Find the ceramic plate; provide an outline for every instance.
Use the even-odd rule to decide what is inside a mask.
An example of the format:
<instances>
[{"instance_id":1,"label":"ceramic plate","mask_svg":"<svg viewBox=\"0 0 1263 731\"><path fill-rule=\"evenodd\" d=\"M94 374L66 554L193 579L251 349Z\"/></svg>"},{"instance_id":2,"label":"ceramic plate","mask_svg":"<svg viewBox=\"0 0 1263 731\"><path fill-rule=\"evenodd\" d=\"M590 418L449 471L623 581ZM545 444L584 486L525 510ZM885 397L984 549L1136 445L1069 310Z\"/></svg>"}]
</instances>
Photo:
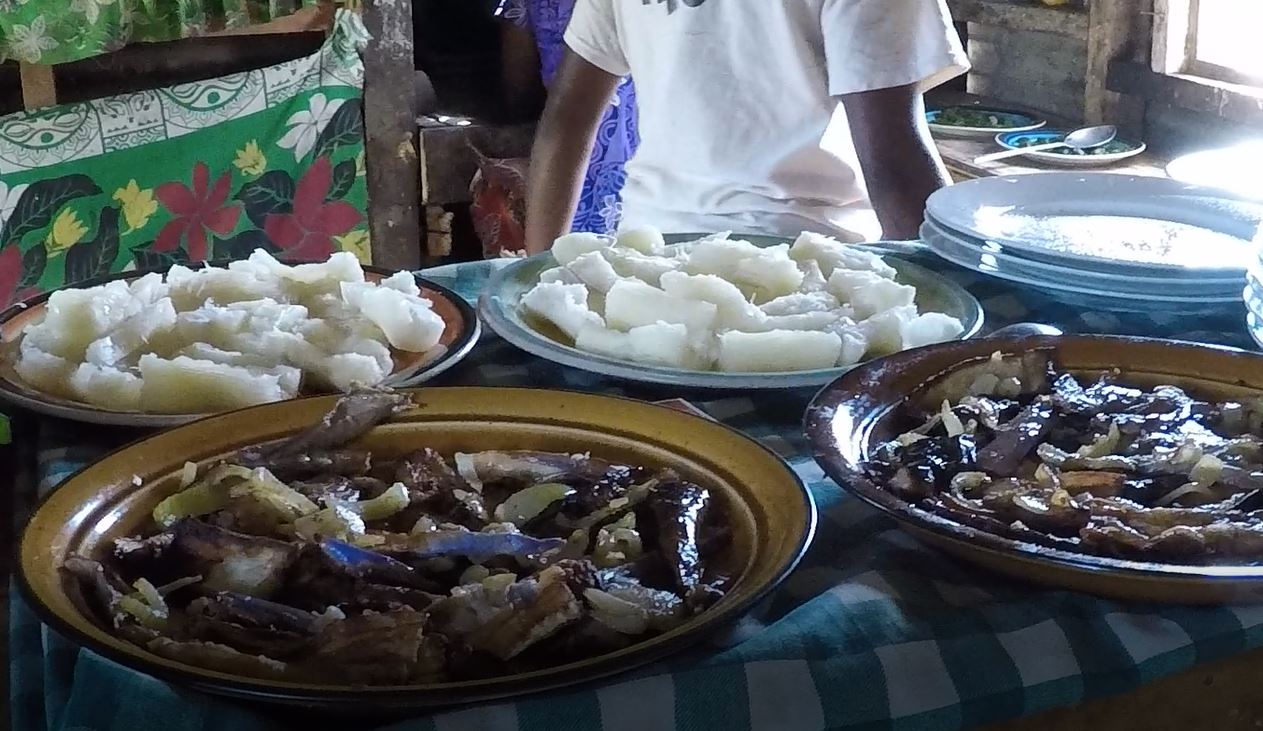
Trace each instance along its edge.
<instances>
[{"instance_id":1,"label":"ceramic plate","mask_svg":"<svg viewBox=\"0 0 1263 731\"><path fill-rule=\"evenodd\" d=\"M1227 278L1202 279L1192 276L1197 272L1190 272L1184 276L1174 276L1174 273L1150 271L1146 274L1135 274L1103 267L1081 268L1065 264L1052 264L1036 259L1026 257L996 242L975 240L949 230L931 218L927 218L923 229L980 255L986 255L998 261L1022 266L1043 279L1066 281L1068 277L1079 283L1108 288L1109 291L1122 290L1151 293L1153 287L1162 287L1162 295L1201 296L1207 293L1224 294L1239 290L1244 280L1243 276L1237 275Z\"/></svg>"},{"instance_id":2,"label":"ceramic plate","mask_svg":"<svg viewBox=\"0 0 1263 731\"><path fill-rule=\"evenodd\" d=\"M1176 158L1166 166L1166 172L1171 178L1185 183L1223 190L1237 196L1248 199L1263 202L1263 141L1241 143L1227 147L1200 151Z\"/></svg>"},{"instance_id":3,"label":"ceramic plate","mask_svg":"<svg viewBox=\"0 0 1263 731\"><path fill-rule=\"evenodd\" d=\"M1038 129L1045 125L1046 121L1023 112L980 106L964 105L926 111L926 119L931 131L942 136L966 138L991 139L998 131L1021 131ZM988 126L971 126L967 124L948 124L941 121L944 115L953 113L982 114L995 120Z\"/></svg>"},{"instance_id":4,"label":"ceramic plate","mask_svg":"<svg viewBox=\"0 0 1263 731\"><path fill-rule=\"evenodd\" d=\"M1142 154L1146 149L1146 143L1121 139L1116 140L1087 154L1073 152L1068 148L1028 153L1022 157L1055 165L1071 167L1096 167L1110 165ZM1067 133L1063 130L1038 129L1033 131L1003 132L995 136L995 141L1002 147L1011 150L1062 141Z\"/></svg>"},{"instance_id":5,"label":"ceramic plate","mask_svg":"<svg viewBox=\"0 0 1263 731\"><path fill-rule=\"evenodd\" d=\"M518 306L521 297L537 283L541 271L557 266L551 254L547 253L510 263L493 274L479 302L479 313L490 328L513 345L535 355L567 366L628 380L692 388L733 389L779 389L820 387L849 368L753 374L688 370L645 365L577 350L559 331L522 315ZM972 337L982 328L983 310L977 300L957 284L925 268L887 256L886 261L896 269L898 281L917 287L916 303L922 310L943 312L960 320L964 327L963 338ZM761 246L789 243L786 239L762 236L733 235ZM693 241L702 235L684 234L667 237L669 242ZM883 254L879 245L873 249Z\"/></svg>"},{"instance_id":6,"label":"ceramic plate","mask_svg":"<svg viewBox=\"0 0 1263 731\"><path fill-rule=\"evenodd\" d=\"M929 215L950 230L975 238L996 241L1027 256L1080 266L1128 266L1154 270L1197 270L1204 276L1226 276L1245 269L1255 252L1250 241L1263 217L1263 207L1215 191L1160 178L1103 173L1058 172L975 179L941 189L926 201Z\"/></svg>"},{"instance_id":7,"label":"ceramic plate","mask_svg":"<svg viewBox=\"0 0 1263 731\"><path fill-rule=\"evenodd\" d=\"M1263 396L1263 356L1238 350L1167 341L1120 337L1062 336L945 343L902 353L862 366L823 389L806 411L805 428L818 462L840 486L891 516L920 540L966 560L1022 580L1125 600L1207 604L1263 600L1263 566L1210 566L1180 565L1101 557L1038 546L969 527L912 506L870 480L859 467L877 445L897 435L891 418L898 404L925 383L966 363L986 360L993 352L1020 353L1036 349L1047 350L1060 367L1082 374L1097 374L1117 367L1125 378L1152 384L1171 383L1208 398L1238 399Z\"/></svg>"},{"instance_id":8,"label":"ceramic plate","mask_svg":"<svg viewBox=\"0 0 1263 731\"><path fill-rule=\"evenodd\" d=\"M999 252L1028 264L1035 265L1045 271L1052 270L1072 273L1075 277L1082 273L1089 273L1095 279L1151 283L1155 285L1173 283L1183 287L1206 287L1212 289L1226 290L1239 285L1245 278L1245 269L1230 269L1156 268L1145 265L1120 262L1087 262L1042 254L1015 247L1010 243L978 238L956 230L927 213L924 222L932 224L937 231L956 241L985 252Z\"/></svg>"},{"instance_id":9,"label":"ceramic plate","mask_svg":"<svg viewBox=\"0 0 1263 731\"><path fill-rule=\"evenodd\" d=\"M943 231L928 220L921 229L922 240L938 255L962 267L1007 280L1073 296L1082 295L1094 297L1096 302L1109 302L1114 308L1129 307L1139 311L1149 311L1155 306L1171 307L1182 310L1240 301L1244 278L1214 287L1197 284L1163 282L1159 280L1095 279L1092 272L1052 266L1025 260L1005 254L1001 248L978 247Z\"/></svg>"},{"instance_id":10,"label":"ceramic plate","mask_svg":"<svg viewBox=\"0 0 1263 731\"><path fill-rule=\"evenodd\" d=\"M741 568L731 591L712 608L667 633L616 652L555 668L479 681L392 687L356 687L317 685L246 678L163 659L109 633L78 612L57 569L70 553L96 555L109 550L113 539L146 527L155 504L178 489L183 462L206 464L246 446L286 437L319 421L336 397L320 397L275 403L218 416L163 432L110 454L66 480L37 507L20 540L18 580L42 619L61 633L97 653L137 671L206 692L252 700L356 713L466 703L533 692L589 681L635 667L673 653L730 624L761 601L790 573L807 549L816 527L816 511L810 493L782 460L756 442L718 423L660 406L609 397L541 390L476 388L430 388L415 391L419 407L370 432L363 445L377 453L403 455L426 445L448 456L456 451L525 449L597 455L651 467L669 467L723 497L732 516L734 565Z\"/></svg>"},{"instance_id":11,"label":"ceramic plate","mask_svg":"<svg viewBox=\"0 0 1263 731\"><path fill-rule=\"evenodd\" d=\"M16 343L24 327L41 320L50 292L27 302L14 306L0 314L0 399L43 415L87 423L146 428L162 428L185 423L201 418L205 414L154 414L110 410L44 393L26 384L12 369L17 354ZM395 352L395 369L385 383L391 386L415 385L443 373L461 361L477 342L481 326L472 307L451 290L417 277L423 296L433 303L435 313L442 317L447 326L437 348L425 354ZM134 270L85 282L77 286L81 288L96 286L113 280L138 278L150 272ZM377 281L394 272L374 267L364 267L368 280Z\"/></svg>"}]
</instances>

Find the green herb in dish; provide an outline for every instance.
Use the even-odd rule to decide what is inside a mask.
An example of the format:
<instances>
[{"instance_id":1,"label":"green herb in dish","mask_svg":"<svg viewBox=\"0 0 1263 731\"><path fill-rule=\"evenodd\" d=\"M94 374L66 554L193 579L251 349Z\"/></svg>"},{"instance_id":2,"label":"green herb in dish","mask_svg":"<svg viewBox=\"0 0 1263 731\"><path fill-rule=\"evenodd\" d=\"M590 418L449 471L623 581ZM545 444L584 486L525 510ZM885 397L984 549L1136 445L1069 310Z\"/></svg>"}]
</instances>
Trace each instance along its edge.
<instances>
[{"instance_id":1,"label":"green herb in dish","mask_svg":"<svg viewBox=\"0 0 1263 731\"><path fill-rule=\"evenodd\" d=\"M1043 151L1047 154L1052 154L1076 156L1116 154L1128 152L1134 149L1133 144L1123 141L1115 140L1105 145L1087 150L1066 147ZM1022 148L1049 143L1056 140L1034 137L1017 139L1012 145L1018 148Z\"/></svg>"},{"instance_id":2,"label":"green herb in dish","mask_svg":"<svg viewBox=\"0 0 1263 731\"><path fill-rule=\"evenodd\" d=\"M933 122L939 125L947 126L998 129L1005 129L1023 126L1023 120L1016 116L985 109L974 109L953 107L939 111Z\"/></svg>"}]
</instances>

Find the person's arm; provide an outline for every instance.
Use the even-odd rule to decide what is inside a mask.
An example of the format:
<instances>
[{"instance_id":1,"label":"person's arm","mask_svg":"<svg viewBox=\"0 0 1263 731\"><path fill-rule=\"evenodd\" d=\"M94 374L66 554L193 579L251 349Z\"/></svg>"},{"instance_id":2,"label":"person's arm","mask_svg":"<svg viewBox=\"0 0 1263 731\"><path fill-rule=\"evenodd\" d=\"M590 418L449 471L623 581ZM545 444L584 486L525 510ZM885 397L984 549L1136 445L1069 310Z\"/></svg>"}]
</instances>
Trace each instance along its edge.
<instances>
[{"instance_id":1,"label":"person's arm","mask_svg":"<svg viewBox=\"0 0 1263 731\"><path fill-rule=\"evenodd\" d=\"M529 255L549 250L555 239L569 231L582 189L583 180L599 124L621 79L599 68L567 49L549 92L532 151L527 197L526 247Z\"/></svg>"},{"instance_id":2,"label":"person's arm","mask_svg":"<svg viewBox=\"0 0 1263 731\"><path fill-rule=\"evenodd\" d=\"M916 84L843 95L839 98L844 106L870 198L883 229L883 240L917 239L923 221L926 199L936 190L948 184L950 179L930 135L925 119L922 97Z\"/></svg>"},{"instance_id":3,"label":"person's arm","mask_svg":"<svg viewBox=\"0 0 1263 731\"><path fill-rule=\"evenodd\" d=\"M512 120L536 119L546 96L540 70L540 60L534 37L529 27L506 22L501 27L501 75L506 111Z\"/></svg>"}]
</instances>

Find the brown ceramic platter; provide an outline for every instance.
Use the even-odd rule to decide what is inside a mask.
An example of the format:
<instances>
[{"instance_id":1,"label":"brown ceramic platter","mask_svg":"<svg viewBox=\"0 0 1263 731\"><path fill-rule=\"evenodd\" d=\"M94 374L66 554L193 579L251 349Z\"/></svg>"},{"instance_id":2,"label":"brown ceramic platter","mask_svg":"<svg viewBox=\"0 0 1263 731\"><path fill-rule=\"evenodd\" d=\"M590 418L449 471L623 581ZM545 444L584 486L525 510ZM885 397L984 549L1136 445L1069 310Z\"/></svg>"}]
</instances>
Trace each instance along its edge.
<instances>
[{"instance_id":1,"label":"brown ceramic platter","mask_svg":"<svg viewBox=\"0 0 1263 731\"><path fill-rule=\"evenodd\" d=\"M176 491L186 460L205 465L247 446L282 438L315 424L336 400L331 396L285 401L216 416L162 432L114 452L80 471L43 499L20 536L18 582L43 620L80 645L139 672L214 694L288 705L362 711L429 707L512 696L586 682L636 667L676 652L735 621L762 601L795 568L814 535L816 512L813 499L799 478L783 461L751 439L721 424L670 408L619 398L547 390L443 387L413 391L419 406L370 432L360 445L382 455L403 454L427 445L448 456L457 451L520 449L583 453L650 467L669 467L709 489L723 501L732 520L733 541L726 569L737 577L729 593L713 607L671 631L619 651L548 669L480 681L406 686L358 687L308 684L240 677L162 658L113 635L80 612L74 598L75 586L63 581L58 568L69 554L99 555L111 549L113 539L151 527L151 511L160 500Z\"/></svg>"},{"instance_id":2,"label":"brown ceramic platter","mask_svg":"<svg viewBox=\"0 0 1263 731\"><path fill-rule=\"evenodd\" d=\"M987 359L996 351L1009 354L1046 349L1058 367L1083 376L1118 369L1123 381L1143 385L1173 384L1204 398L1221 399L1263 396L1263 356L1240 350L1173 341L1109 336L1063 336L992 339L947 343L905 352L856 368L822 390L808 408L804 426L818 464L844 489L890 516L919 540L967 561L1022 580L1125 600L1202 604L1263 600L1263 565L1187 565L1120 559L1055 549L1005 537L952 521L910 504L873 482L859 467L877 445L896 436L892 422L896 407L924 384L965 365Z\"/></svg>"},{"instance_id":3,"label":"brown ceramic platter","mask_svg":"<svg viewBox=\"0 0 1263 731\"><path fill-rule=\"evenodd\" d=\"M17 353L16 344L24 328L42 319L51 292L0 311L0 400L39 414L86 423L146 428L161 428L187 423L207 414L162 414L111 410L43 392L24 382L13 369ZM427 353L393 352L396 368L383 384L394 387L415 385L435 377L459 363L477 343L481 326L473 307L458 295L445 287L416 277L422 296L432 303L434 312L442 318L446 327L438 346ZM79 283L72 288L89 288L117 280L131 280L152 272L165 273L165 269L123 272ZM383 268L364 266L367 281L380 281L395 272Z\"/></svg>"}]
</instances>

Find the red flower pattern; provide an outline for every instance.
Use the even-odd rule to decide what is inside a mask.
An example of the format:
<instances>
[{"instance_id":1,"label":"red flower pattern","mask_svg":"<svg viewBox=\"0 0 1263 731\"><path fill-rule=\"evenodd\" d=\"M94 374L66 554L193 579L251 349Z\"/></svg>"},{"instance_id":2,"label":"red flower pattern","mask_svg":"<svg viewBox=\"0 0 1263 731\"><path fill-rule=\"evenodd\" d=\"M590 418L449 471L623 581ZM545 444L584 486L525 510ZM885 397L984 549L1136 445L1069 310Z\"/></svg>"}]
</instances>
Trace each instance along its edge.
<instances>
[{"instance_id":1,"label":"red flower pattern","mask_svg":"<svg viewBox=\"0 0 1263 731\"><path fill-rule=\"evenodd\" d=\"M287 253L289 258L304 260L324 260L335 251L333 237L346 234L362 220L362 214L352 205L343 201L325 201L332 183L332 168L328 157L321 157L315 161L297 182L291 214L269 214L264 221L264 229L269 239Z\"/></svg>"},{"instance_id":2,"label":"red flower pattern","mask_svg":"<svg viewBox=\"0 0 1263 731\"><path fill-rule=\"evenodd\" d=\"M12 245L0 250L0 310L14 303L25 300L38 294L39 290L32 288L28 288L19 291L17 287L21 281L23 273L23 264L21 251L17 245Z\"/></svg>"},{"instance_id":3,"label":"red flower pattern","mask_svg":"<svg viewBox=\"0 0 1263 731\"><path fill-rule=\"evenodd\" d=\"M176 250L183 238L187 240L187 252L191 260L205 260L208 255L207 229L221 236L226 236L236 227L241 210L237 204L225 207L230 191L231 175L227 171L215 181L213 188L209 184L209 169L205 163L199 162L194 165L192 189L178 182L165 183L155 188L155 196L174 216L160 231L152 247L153 251L164 252Z\"/></svg>"}]
</instances>

